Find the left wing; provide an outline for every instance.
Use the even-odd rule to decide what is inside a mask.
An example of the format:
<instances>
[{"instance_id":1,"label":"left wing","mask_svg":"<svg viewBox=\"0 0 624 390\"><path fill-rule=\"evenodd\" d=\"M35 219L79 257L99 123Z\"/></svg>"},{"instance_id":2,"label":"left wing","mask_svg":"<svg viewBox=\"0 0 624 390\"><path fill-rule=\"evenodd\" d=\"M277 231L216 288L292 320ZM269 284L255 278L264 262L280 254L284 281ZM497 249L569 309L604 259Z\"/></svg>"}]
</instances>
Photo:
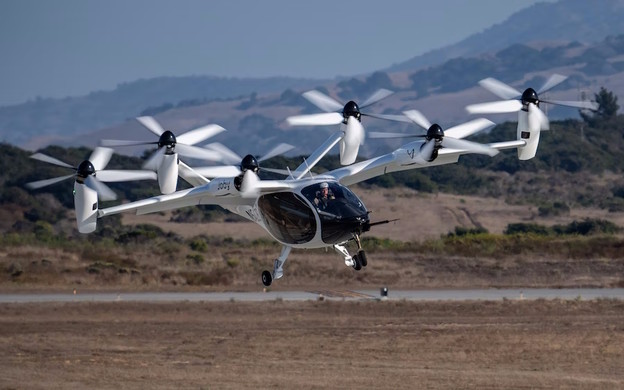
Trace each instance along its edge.
<instances>
[{"instance_id":1,"label":"left wing","mask_svg":"<svg viewBox=\"0 0 624 390\"><path fill-rule=\"evenodd\" d=\"M468 150L445 148L439 149L437 158L430 162L425 162L418 158L418 153L423 142L416 141L405 145L391 153L333 170L325 173L326 174L332 176L342 184L348 186L378 176L388 173L413 169L456 163L461 155L472 153ZM522 140L503 142L487 144L491 148L499 150L515 148L525 146L526 142Z\"/></svg>"}]
</instances>

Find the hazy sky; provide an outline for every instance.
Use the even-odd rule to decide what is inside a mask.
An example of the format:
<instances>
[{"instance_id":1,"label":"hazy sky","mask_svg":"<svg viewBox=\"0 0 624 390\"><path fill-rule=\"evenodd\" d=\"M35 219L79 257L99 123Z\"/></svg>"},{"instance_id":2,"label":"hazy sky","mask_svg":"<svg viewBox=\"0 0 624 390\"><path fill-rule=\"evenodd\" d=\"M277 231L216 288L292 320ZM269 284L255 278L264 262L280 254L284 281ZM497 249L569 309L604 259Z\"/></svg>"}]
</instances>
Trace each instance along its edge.
<instances>
[{"instance_id":1,"label":"hazy sky","mask_svg":"<svg viewBox=\"0 0 624 390\"><path fill-rule=\"evenodd\" d=\"M159 76L210 75L241 77L258 77L280 75L319 78L361 74L384 68L436 48L451 44L504 20L517 11L533 4L539 0L371 0L349 1L325 0L0 0L0 105L20 103L36 96L55 97L82 95L95 90L113 89L118 83Z\"/></svg>"}]
</instances>

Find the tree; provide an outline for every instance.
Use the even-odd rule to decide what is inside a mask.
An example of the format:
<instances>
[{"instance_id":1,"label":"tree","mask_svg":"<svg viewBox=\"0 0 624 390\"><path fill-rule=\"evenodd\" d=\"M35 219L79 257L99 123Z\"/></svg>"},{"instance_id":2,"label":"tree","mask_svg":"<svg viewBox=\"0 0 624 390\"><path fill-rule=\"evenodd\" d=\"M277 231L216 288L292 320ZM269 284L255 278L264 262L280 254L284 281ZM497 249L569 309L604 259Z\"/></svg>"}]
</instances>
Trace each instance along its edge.
<instances>
[{"instance_id":1,"label":"tree","mask_svg":"<svg viewBox=\"0 0 624 390\"><path fill-rule=\"evenodd\" d=\"M602 86L599 93L595 95L595 100L598 105L598 109L591 114L587 114L581 111L580 114L584 121L592 125L598 122L609 121L615 118L619 109L619 105L617 103L618 98L614 95L612 91L609 91Z\"/></svg>"}]
</instances>

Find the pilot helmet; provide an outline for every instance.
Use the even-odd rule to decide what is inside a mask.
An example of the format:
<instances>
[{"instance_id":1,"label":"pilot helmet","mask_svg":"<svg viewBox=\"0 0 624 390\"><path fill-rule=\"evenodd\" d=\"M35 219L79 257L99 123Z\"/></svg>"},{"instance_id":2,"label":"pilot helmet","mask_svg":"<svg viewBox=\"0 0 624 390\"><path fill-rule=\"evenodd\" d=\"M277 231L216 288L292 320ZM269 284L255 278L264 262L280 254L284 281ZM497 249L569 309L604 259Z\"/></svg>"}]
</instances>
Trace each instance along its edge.
<instances>
[{"instance_id":1,"label":"pilot helmet","mask_svg":"<svg viewBox=\"0 0 624 390\"><path fill-rule=\"evenodd\" d=\"M320 188L322 189L325 188L329 188L329 186L327 182L323 182L320 184Z\"/></svg>"}]
</instances>

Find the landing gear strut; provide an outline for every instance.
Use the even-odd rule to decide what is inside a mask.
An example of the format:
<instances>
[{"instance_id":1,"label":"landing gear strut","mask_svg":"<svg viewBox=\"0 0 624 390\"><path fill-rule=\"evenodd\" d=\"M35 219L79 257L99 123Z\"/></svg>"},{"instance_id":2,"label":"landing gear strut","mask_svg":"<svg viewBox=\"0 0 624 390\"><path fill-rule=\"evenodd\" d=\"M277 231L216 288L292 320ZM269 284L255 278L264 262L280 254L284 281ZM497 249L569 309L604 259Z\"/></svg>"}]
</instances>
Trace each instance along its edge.
<instances>
[{"instance_id":1,"label":"landing gear strut","mask_svg":"<svg viewBox=\"0 0 624 390\"><path fill-rule=\"evenodd\" d=\"M354 239L358 247L357 253L355 255L351 256L348 251L344 246L340 245L335 245L333 246L336 251L344 256L345 265L352 267L358 271L367 266L367 258L365 252L362 248L360 239L358 234L354 234Z\"/></svg>"},{"instance_id":2,"label":"landing gear strut","mask_svg":"<svg viewBox=\"0 0 624 390\"><path fill-rule=\"evenodd\" d=\"M283 266L292 248L288 246L283 246L280 255L274 262L274 266L273 273L265 269L262 273L262 281L263 285L267 287L271 285L274 278L276 280L281 278L283 275Z\"/></svg>"}]
</instances>

